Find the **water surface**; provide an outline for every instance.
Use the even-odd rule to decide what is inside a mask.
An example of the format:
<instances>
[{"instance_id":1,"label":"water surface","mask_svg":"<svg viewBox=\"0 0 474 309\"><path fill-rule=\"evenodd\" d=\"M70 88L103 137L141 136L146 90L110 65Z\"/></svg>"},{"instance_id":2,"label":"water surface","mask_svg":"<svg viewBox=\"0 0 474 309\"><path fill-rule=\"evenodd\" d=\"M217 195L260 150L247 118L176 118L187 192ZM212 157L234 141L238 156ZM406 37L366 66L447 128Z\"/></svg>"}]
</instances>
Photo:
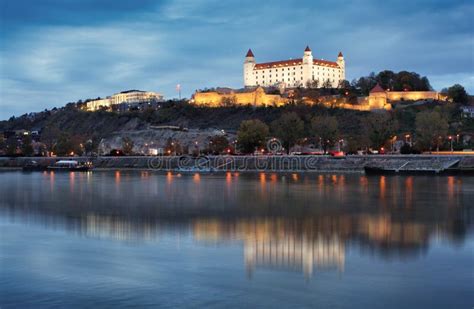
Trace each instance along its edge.
<instances>
[{"instance_id":1,"label":"water surface","mask_svg":"<svg viewBox=\"0 0 474 309\"><path fill-rule=\"evenodd\" d=\"M329 174L249 174L189 175L118 171L79 173L40 173L0 172L0 308L36 307L227 307L324 307L347 308L363 307L406 308L471 308L473 304L474 268L474 242L473 231L474 177L376 176Z\"/></svg>"}]
</instances>

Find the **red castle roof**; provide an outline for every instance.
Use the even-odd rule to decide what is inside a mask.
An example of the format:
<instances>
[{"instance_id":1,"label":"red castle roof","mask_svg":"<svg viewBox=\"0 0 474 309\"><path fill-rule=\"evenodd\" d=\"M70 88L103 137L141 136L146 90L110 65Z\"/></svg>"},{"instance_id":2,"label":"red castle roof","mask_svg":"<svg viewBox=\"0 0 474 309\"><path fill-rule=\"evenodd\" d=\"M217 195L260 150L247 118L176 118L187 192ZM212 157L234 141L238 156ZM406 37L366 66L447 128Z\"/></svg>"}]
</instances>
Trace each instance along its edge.
<instances>
[{"instance_id":1,"label":"red castle roof","mask_svg":"<svg viewBox=\"0 0 474 309\"><path fill-rule=\"evenodd\" d=\"M297 58L299 59L294 59L279 61L260 63L256 64L254 68L255 70L272 68L283 67L301 65L303 63L301 58ZM313 65L326 66L334 68L339 68L338 64L335 62L318 59L314 59L313 61Z\"/></svg>"},{"instance_id":2,"label":"red castle roof","mask_svg":"<svg viewBox=\"0 0 474 309\"><path fill-rule=\"evenodd\" d=\"M339 52L338 57L343 57L343 56L342 52Z\"/></svg>"},{"instance_id":3,"label":"red castle roof","mask_svg":"<svg viewBox=\"0 0 474 309\"><path fill-rule=\"evenodd\" d=\"M246 55L246 57L254 57L254 55L251 49L249 49Z\"/></svg>"},{"instance_id":4,"label":"red castle roof","mask_svg":"<svg viewBox=\"0 0 474 309\"><path fill-rule=\"evenodd\" d=\"M307 52L312 50L308 47L310 46L306 46L305 50L303 51Z\"/></svg>"},{"instance_id":5,"label":"red castle roof","mask_svg":"<svg viewBox=\"0 0 474 309\"><path fill-rule=\"evenodd\" d=\"M377 82L376 86L369 92L372 93L385 92L385 91Z\"/></svg>"}]
</instances>

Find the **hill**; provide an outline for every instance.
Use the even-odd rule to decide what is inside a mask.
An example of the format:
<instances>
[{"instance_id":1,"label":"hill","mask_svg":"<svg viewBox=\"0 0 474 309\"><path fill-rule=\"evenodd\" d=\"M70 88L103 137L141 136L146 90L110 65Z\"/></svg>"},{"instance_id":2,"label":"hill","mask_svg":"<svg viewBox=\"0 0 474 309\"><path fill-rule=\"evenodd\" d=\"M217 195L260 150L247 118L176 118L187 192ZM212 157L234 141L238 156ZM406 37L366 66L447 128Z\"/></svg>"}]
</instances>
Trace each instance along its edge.
<instances>
[{"instance_id":1,"label":"hill","mask_svg":"<svg viewBox=\"0 0 474 309\"><path fill-rule=\"evenodd\" d=\"M155 109L139 110L123 112L111 112L103 111L89 112L81 110L73 104L69 104L65 107L37 113L26 114L19 117L13 117L8 120L0 122L0 131L24 130L41 132L41 142L52 147L61 137L65 140L73 140L78 144L83 144L90 139L96 148L101 140L112 135L134 131L144 131L151 126L173 125L183 128L199 130L218 129L233 133L237 131L242 121L252 119L258 119L269 125L284 114L295 112L304 123L304 136L312 137L311 126L311 120L316 116L333 116L337 119L339 135L347 139L355 139L359 141L367 138L367 128L366 124L374 113L334 108L329 108L317 105L291 104L281 107L232 106L215 108L195 106L184 101L167 101ZM409 102L399 103L393 110L384 112L390 120L397 122L395 134L402 135L415 133L415 120L418 113L428 110L437 110L449 124L449 134L456 134L462 132L474 133L474 125L472 119L462 117L459 104L431 101L413 104Z\"/></svg>"}]
</instances>

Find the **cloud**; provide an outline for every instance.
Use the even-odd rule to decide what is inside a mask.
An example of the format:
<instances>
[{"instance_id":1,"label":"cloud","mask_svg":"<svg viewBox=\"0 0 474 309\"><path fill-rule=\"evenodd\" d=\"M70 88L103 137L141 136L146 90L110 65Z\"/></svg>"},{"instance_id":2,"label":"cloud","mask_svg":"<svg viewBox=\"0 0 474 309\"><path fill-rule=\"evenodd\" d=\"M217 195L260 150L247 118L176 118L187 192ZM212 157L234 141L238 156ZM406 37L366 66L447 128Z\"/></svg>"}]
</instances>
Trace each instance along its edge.
<instances>
[{"instance_id":1,"label":"cloud","mask_svg":"<svg viewBox=\"0 0 474 309\"><path fill-rule=\"evenodd\" d=\"M20 0L13 2L2 2L0 36L0 119L27 112L63 105L67 102L107 95L123 90L134 88L162 92L167 97L175 97L175 84L182 83L184 95L189 96L196 89L217 86L242 87L242 58L248 48L252 47L258 62L300 57L305 46L309 44L317 58L334 59L341 49L346 57L348 79L385 69L415 71L430 78L436 89L459 82L464 84L470 92L474 92L473 77L474 36L471 17L474 13L474 5L469 1L412 1L407 3L391 0L383 2L364 0L350 2L340 1L303 1L297 5L286 1L258 2L246 0L232 1L203 0L143 1L139 7L128 1L99 2L88 0L77 2L48 0L41 3Z\"/></svg>"}]
</instances>

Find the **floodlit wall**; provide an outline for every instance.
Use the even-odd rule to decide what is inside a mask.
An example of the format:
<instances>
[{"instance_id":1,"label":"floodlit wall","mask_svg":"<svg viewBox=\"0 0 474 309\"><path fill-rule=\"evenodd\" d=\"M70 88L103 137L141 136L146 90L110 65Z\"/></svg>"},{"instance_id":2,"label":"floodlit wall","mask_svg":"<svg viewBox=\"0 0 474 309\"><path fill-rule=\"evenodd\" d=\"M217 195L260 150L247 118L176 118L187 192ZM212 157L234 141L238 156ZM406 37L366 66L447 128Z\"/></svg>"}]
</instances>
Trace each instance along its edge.
<instances>
[{"instance_id":1,"label":"floodlit wall","mask_svg":"<svg viewBox=\"0 0 474 309\"><path fill-rule=\"evenodd\" d=\"M266 94L262 88L258 88L252 92L239 93L221 94L217 92L196 92L194 95L194 104L199 105L205 105L213 107L223 106L227 103L239 105L243 105L270 106L270 105L281 106L287 103L287 99L283 98L279 95L270 94Z\"/></svg>"},{"instance_id":2,"label":"floodlit wall","mask_svg":"<svg viewBox=\"0 0 474 309\"><path fill-rule=\"evenodd\" d=\"M435 91L388 91L390 92L386 92L386 96L387 100L391 101L410 100L416 101L417 100L422 100L431 99L436 100L440 99L439 93Z\"/></svg>"}]
</instances>

